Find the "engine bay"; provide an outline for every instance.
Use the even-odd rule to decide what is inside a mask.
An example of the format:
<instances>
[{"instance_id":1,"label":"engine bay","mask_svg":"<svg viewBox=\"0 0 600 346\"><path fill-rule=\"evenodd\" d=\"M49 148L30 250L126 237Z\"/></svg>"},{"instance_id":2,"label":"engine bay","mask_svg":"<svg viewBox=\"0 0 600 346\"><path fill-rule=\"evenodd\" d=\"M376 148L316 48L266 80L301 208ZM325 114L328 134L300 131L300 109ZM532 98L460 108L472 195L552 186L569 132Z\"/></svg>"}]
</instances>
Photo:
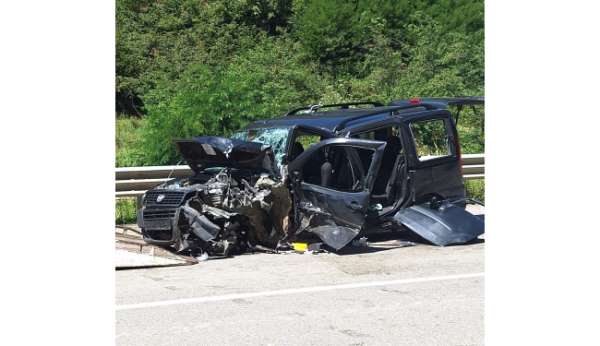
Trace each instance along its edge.
<instances>
[{"instance_id":1,"label":"engine bay","mask_svg":"<svg viewBox=\"0 0 600 346\"><path fill-rule=\"evenodd\" d=\"M259 248L277 249L288 236L289 220L292 204L290 193L284 182L266 173L259 173L233 168L223 168L215 172L213 168L209 173L201 172L192 177L170 181L152 190L152 194L145 194L142 210L138 215L138 224L143 230L144 238L146 242L168 247L178 253L194 256L226 257ZM164 215L167 219L149 219L146 215ZM168 199L175 194L179 194L180 199ZM159 214L162 209L171 212Z\"/></svg>"}]
</instances>

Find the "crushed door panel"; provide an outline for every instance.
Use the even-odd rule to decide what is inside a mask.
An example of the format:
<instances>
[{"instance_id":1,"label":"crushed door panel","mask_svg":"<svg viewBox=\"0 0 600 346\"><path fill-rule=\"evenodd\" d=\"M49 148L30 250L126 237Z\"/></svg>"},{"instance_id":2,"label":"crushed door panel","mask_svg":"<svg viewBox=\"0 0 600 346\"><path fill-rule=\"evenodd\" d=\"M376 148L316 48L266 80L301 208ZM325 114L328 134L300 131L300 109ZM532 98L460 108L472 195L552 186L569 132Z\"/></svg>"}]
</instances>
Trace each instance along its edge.
<instances>
[{"instance_id":1,"label":"crushed door panel","mask_svg":"<svg viewBox=\"0 0 600 346\"><path fill-rule=\"evenodd\" d=\"M298 232L307 231L317 235L325 244L336 250L340 249L352 241L360 232L364 225L371 192L374 180L377 175L381 161L382 154L386 144L385 142L347 138L335 138L322 141L312 146L297 157L289 166L296 197ZM322 186L314 182L310 183L306 182L302 176L303 168L310 163L309 159L318 154L324 147L339 149L350 164L348 167L356 167L359 175L356 179L363 186L359 188L360 184L348 191ZM361 164L358 156L355 152L356 148L373 151L370 166L362 173L358 168Z\"/></svg>"}]
</instances>

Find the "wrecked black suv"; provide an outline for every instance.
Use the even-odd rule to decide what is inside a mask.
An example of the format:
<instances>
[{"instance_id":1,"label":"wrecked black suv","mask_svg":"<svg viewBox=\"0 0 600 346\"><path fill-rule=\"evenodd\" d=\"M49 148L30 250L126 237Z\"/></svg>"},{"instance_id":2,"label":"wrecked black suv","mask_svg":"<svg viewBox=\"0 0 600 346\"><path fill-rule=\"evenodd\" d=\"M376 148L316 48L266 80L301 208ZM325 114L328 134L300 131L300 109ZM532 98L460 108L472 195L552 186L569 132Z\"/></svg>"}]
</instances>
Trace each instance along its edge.
<instances>
[{"instance_id":1,"label":"wrecked black suv","mask_svg":"<svg viewBox=\"0 0 600 346\"><path fill-rule=\"evenodd\" d=\"M416 99L395 101L386 106L375 102L367 102L312 106L295 109L278 118L256 121L228 138L207 136L175 141L179 151L194 172L192 176L169 181L146 192L138 216L138 222L146 242L170 248L180 253L226 256L250 250L273 250L289 247L291 240L316 238L334 250L340 250L358 236L381 231L409 230L432 243L440 246L468 242L484 232L483 220L464 210L467 201L462 175L460 146L454 118L447 108L451 105L468 105L483 104L483 98L458 99Z\"/></svg>"}]
</instances>

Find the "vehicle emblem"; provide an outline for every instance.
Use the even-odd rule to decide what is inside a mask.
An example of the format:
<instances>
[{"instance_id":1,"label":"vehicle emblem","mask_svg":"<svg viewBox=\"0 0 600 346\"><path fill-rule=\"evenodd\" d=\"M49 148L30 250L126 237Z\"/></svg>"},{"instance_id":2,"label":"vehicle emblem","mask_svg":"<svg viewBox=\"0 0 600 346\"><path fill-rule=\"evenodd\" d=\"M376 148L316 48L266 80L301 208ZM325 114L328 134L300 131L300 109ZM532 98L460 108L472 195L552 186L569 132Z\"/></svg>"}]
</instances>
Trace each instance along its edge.
<instances>
[{"instance_id":1,"label":"vehicle emblem","mask_svg":"<svg viewBox=\"0 0 600 346\"><path fill-rule=\"evenodd\" d=\"M165 196L164 194L159 194L156 199L156 202L159 203L164 200Z\"/></svg>"}]
</instances>

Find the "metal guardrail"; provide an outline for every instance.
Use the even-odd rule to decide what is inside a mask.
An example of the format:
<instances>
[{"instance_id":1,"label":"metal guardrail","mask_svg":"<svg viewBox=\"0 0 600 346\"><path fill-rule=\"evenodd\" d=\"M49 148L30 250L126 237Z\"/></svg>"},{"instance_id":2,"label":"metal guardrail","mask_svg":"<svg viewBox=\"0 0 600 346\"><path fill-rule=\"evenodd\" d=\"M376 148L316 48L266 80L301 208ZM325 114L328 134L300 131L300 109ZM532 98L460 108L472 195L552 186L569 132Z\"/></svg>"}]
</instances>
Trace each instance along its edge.
<instances>
[{"instance_id":1,"label":"metal guardrail","mask_svg":"<svg viewBox=\"0 0 600 346\"><path fill-rule=\"evenodd\" d=\"M185 177L192 174L192 170L187 165L178 165L176 166L157 166L135 167L120 167L115 169L116 183L116 197L134 197L142 195L145 191L173 178ZM484 174L485 154L462 154L463 164L463 177L468 180L473 179L484 179Z\"/></svg>"}]
</instances>

